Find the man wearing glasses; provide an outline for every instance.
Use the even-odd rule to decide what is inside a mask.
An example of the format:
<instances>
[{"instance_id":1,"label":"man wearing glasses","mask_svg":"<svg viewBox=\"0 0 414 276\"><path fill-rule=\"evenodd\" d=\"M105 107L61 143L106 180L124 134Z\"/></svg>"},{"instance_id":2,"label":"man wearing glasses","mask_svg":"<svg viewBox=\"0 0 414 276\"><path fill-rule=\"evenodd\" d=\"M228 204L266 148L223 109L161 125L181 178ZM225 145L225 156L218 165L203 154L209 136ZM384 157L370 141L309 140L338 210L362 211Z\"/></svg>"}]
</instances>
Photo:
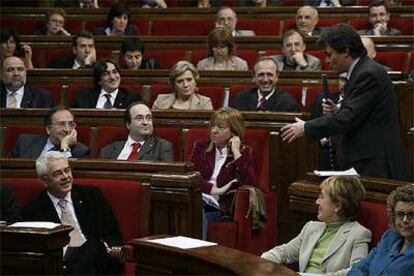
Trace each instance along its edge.
<instances>
[{"instance_id":1,"label":"man wearing glasses","mask_svg":"<svg viewBox=\"0 0 414 276\"><path fill-rule=\"evenodd\" d=\"M54 106L46 115L44 119L45 128L48 136L43 135L25 134L20 135L15 144L13 150L9 155L10 157L19 158L37 158L43 153L53 150L54 151L60 151L64 153L66 157L71 158L87 157L90 155L90 151L87 146L77 141L77 136L76 125L73 114L65 106Z\"/></svg>"},{"instance_id":2,"label":"man wearing glasses","mask_svg":"<svg viewBox=\"0 0 414 276\"><path fill-rule=\"evenodd\" d=\"M136 160L157 161L166 161L164 162L174 161L172 144L168 141L153 135L153 120L151 111L145 103L137 101L129 105L125 112L124 118L125 126L129 133L128 137L126 141L117 141L104 147L101 151L100 155L104 158L123 160L128 160L132 161Z\"/></svg>"}]
</instances>

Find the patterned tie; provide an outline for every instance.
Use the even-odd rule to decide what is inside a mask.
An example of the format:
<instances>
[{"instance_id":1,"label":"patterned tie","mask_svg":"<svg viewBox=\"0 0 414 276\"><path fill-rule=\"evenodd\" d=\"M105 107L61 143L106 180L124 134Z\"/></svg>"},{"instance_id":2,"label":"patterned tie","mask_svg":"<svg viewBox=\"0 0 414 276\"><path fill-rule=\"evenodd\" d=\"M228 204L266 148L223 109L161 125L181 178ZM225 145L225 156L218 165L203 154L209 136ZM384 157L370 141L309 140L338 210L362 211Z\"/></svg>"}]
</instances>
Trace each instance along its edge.
<instances>
[{"instance_id":1,"label":"patterned tie","mask_svg":"<svg viewBox=\"0 0 414 276\"><path fill-rule=\"evenodd\" d=\"M259 103L257 109L261 111L265 111L265 107L266 99L267 98L263 97L259 100Z\"/></svg>"},{"instance_id":2,"label":"patterned tie","mask_svg":"<svg viewBox=\"0 0 414 276\"><path fill-rule=\"evenodd\" d=\"M61 209L61 223L63 224L72 226L75 229L70 232L70 239L69 246L72 247L80 247L85 241L85 240L80 233L79 229L77 227L73 217L71 213L67 207L66 209L67 202L64 198L58 202L58 204Z\"/></svg>"},{"instance_id":3,"label":"patterned tie","mask_svg":"<svg viewBox=\"0 0 414 276\"><path fill-rule=\"evenodd\" d=\"M137 160L138 158L138 153L141 146L141 144L139 143L133 143L132 145L132 149L127 159L128 160Z\"/></svg>"},{"instance_id":4,"label":"patterned tie","mask_svg":"<svg viewBox=\"0 0 414 276\"><path fill-rule=\"evenodd\" d=\"M13 93L9 95L8 100L8 102L7 107L10 108L17 108L17 97L16 92L13 92Z\"/></svg>"},{"instance_id":5,"label":"patterned tie","mask_svg":"<svg viewBox=\"0 0 414 276\"><path fill-rule=\"evenodd\" d=\"M105 109L111 109L113 107L111 101L111 94L105 94L104 96L107 98L105 103L103 107Z\"/></svg>"}]
</instances>

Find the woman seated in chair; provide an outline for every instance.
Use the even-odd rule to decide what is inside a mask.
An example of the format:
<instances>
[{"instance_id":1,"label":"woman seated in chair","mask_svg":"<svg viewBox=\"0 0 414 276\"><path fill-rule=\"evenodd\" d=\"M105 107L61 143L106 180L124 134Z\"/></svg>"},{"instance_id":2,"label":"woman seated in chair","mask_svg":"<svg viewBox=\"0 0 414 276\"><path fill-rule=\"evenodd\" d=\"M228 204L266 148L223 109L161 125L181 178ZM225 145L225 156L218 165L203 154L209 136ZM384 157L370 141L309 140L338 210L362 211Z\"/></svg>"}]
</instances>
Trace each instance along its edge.
<instances>
[{"instance_id":1,"label":"woman seated in chair","mask_svg":"<svg viewBox=\"0 0 414 276\"><path fill-rule=\"evenodd\" d=\"M97 35L115 36L128 35L139 35L138 27L130 23L131 15L128 7L125 6L121 3L117 3L112 6L108 13L107 18L107 22L106 26L100 27L97 28L94 33Z\"/></svg>"},{"instance_id":2,"label":"woman seated in chair","mask_svg":"<svg viewBox=\"0 0 414 276\"><path fill-rule=\"evenodd\" d=\"M194 65L187 61L178 61L172 68L169 75L169 80L170 84L173 89L173 93L158 95L152 107L153 110L160 109L194 110L213 110L212 102L210 98L196 93L198 90L196 80L200 78L197 70Z\"/></svg>"},{"instance_id":3,"label":"woman seated in chair","mask_svg":"<svg viewBox=\"0 0 414 276\"><path fill-rule=\"evenodd\" d=\"M26 43L21 42L19 37L15 31L11 29L7 29L3 28L0 34L0 60L1 64L6 57L12 56L16 56L21 57L27 69L33 69L32 56L32 49L30 45Z\"/></svg>"},{"instance_id":4,"label":"woman seated in chair","mask_svg":"<svg viewBox=\"0 0 414 276\"><path fill-rule=\"evenodd\" d=\"M142 69L160 69L160 65L158 60L152 58L148 59L143 58L145 48L143 43L136 38L128 38L123 41L121 47L121 54L124 63L127 69L137 70Z\"/></svg>"},{"instance_id":5,"label":"woman seated in chair","mask_svg":"<svg viewBox=\"0 0 414 276\"><path fill-rule=\"evenodd\" d=\"M414 184L408 184L394 190L389 196L387 202L387 209L389 213L390 223L393 227L385 232L376 247L371 250L368 256L352 267L352 269L348 275L414 275L414 188Z\"/></svg>"},{"instance_id":6,"label":"woman seated in chair","mask_svg":"<svg viewBox=\"0 0 414 276\"><path fill-rule=\"evenodd\" d=\"M318 206L318 221L311 221L306 224L299 235L288 243L275 247L267 252L263 253L261 257L277 263L287 264L292 263L299 262L299 271L303 272L330 275L346 275L353 264L359 261L367 255L368 251L368 244L371 240L371 232L367 229L355 221L360 205L366 191L357 177L334 176L328 178L321 183L321 191L316 202Z\"/></svg>"},{"instance_id":7,"label":"woman seated in chair","mask_svg":"<svg viewBox=\"0 0 414 276\"><path fill-rule=\"evenodd\" d=\"M235 56L235 44L234 39L231 33L227 28L223 27L217 27L211 31L208 36L208 57L198 62L197 67L200 70L233 70L244 71L248 70L248 66L245 60Z\"/></svg>"},{"instance_id":8,"label":"woman seated in chair","mask_svg":"<svg viewBox=\"0 0 414 276\"><path fill-rule=\"evenodd\" d=\"M207 203L204 204L203 209L204 213L203 220L203 238L206 239L208 223L217 222L223 219L224 216L228 216L235 192L238 187L242 185L256 186L256 178L253 165L253 149L243 143L245 126L243 118L241 113L235 109L231 108L221 108L213 114L209 124L210 131L209 138L198 140L194 143L191 159L202 176L203 180L202 193L218 198L219 206L212 207ZM204 203L209 196L203 195Z\"/></svg>"}]
</instances>

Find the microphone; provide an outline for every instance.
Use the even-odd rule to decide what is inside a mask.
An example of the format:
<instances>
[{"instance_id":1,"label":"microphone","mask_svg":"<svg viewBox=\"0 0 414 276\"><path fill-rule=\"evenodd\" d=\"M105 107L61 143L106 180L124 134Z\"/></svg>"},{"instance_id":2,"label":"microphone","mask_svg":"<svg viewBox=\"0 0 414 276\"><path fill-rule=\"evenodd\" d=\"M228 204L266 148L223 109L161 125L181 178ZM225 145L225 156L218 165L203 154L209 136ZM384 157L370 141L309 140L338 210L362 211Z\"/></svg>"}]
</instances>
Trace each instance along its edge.
<instances>
[{"instance_id":1,"label":"microphone","mask_svg":"<svg viewBox=\"0 0 414 276\"><path fill-rule=\"evenodd\" d=\"M323 93L323 97L325 100L328 99L329 95L329 90L327 74L322 74L321 77L322 77Z\"/></svg>"}]
</instances>

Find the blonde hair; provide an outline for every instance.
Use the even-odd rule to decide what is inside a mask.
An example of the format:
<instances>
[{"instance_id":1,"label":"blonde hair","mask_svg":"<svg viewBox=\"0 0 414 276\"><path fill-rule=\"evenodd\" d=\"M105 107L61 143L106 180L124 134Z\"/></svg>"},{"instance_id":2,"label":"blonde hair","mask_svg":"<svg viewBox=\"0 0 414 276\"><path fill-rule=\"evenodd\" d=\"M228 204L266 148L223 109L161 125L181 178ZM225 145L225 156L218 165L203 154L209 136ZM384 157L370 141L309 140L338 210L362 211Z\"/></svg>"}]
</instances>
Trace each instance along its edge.
<instances>
[{"instance_id":1,"label":"blonde hair","mask_svg":"<svg viewBox=\"0 0 414 276\"><path fill-rule=\"evenodd\" d=\"M178 61L171 69L169 75L169 81L172 88L173 86L174 92L175 90L175 82L176 78L180 76L186 72L186 71L190 71L192 74L195 80L199 80L199 73L195 66L192 63L185 60L181 60L183 61Z\"/></svg>"},{"instance_id":2,"label":"blonde hair","mask_svg":"<svg viewBox=\"0 0 414 276\"><path fill-rule=\"evenodd\" d=\"M343 176L333 176L326 179L321 183L320 188L326 188L326 191L331 200L335 203L339 203L341 207L337 214L338 216L344 220L355 220L357 216L360 207L360 203L365 197L365 189L361 182L359 178L355 177Z\"/></svg>"}]
</instances>

